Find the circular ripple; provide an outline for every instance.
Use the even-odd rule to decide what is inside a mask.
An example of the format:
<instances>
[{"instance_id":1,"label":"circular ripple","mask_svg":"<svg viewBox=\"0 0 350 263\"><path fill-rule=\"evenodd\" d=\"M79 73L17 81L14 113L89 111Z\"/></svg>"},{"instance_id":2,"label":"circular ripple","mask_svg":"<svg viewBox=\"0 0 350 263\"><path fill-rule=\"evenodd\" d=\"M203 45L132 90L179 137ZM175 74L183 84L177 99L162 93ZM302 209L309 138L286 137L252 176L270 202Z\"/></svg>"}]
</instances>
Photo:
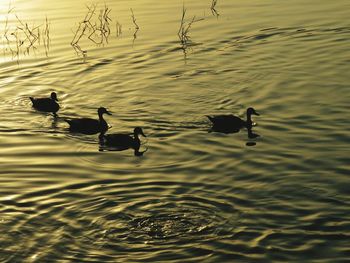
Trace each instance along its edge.
<instances>
[{"instance_id":1,"label":"circular ripple","mask_svg":"<svg viewBox=\"0 0 350 263\"><path fill-rule=\"evenodd\" d=\"M161 251L166 245L170 250L169 255L174 253L186 255L188 249L192 249L192 245L211 240L219 240L233 235L240 219L240 213L224 193L230 192L230 188L212 184L157 181L146 182L130 178L117 180L91 181L84 183L63 186L31 192L7 201L1 201L2 206L1 211L3 215L7 215L0 224L3 235L0 240L4 242L7 251L2 258L4 260L33 259L45 261L49 259L74 261L78 259L93 257L100 261L108 260L103 256L109 254L109 260L120 258L121 253L132 254L136 256L152 258L152 254L148 254L149 249ZM17 239L21 239L23 246L17 245ZM62 249L67 252L63 256Z\"/></svg>"},{"instance_id":2,"label":"circular ripple","mask_svg":"<svg viewBox=\"0 0 350 263\"><path fill-rule=\"evenodd\" d=\"M234 228L235 222L235 217L228 219L218 215L209 213L209 211L204 211L196 209L189 210L177 211L172 213L160 214L147 217L142 217L134 219L131 223L133 232L130 234L142 234L144 238L144 242L164 242L165 238L168 241L174 242L186 239L209 239L218 238L218 234L221 233L219 237L223 237L221 232L224 232L224 228L227 234Z\"/></svg>"},{"instance_id":3,"label":"circular ripple","mask_svg":"<svg viewBox=\"0 0 350 263\"><path fill-rule=\"evenodd\" d=\"M101 240L101 233L103 233L103 238L105 245L123 241L125 244L143 246L150 243L159 245L172 244L184 244L190 242L202 242L206 240L221 239L232 235L239 222L242 213L233 207L235 206L225 202L212 200L190 195L186 195L178 198L167 196L155 199L142 200L142 198L134 201L122 208L119 207L117 212L113 212L102 216L91 224L91 231L88 235L95 240ZM103 206L108 207L110 204L107 200Z\"/></svg>"}]
</instances>

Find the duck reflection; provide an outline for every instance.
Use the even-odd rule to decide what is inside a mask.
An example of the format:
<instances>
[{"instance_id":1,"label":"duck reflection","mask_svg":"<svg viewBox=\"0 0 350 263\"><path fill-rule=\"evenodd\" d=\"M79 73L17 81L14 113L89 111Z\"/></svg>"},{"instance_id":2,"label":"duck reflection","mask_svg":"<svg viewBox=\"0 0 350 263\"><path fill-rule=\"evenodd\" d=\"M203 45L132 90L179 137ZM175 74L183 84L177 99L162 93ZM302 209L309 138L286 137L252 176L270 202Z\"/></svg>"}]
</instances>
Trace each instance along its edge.
<instances>
[{"instance_id":1,"label":"duck reflection","mask_svg":"<svg viewBox=\"0 0 350 263\"><path fill-rule=\"evenodd\" d=\"M253 128L248 128L247 130L248 134L248 138L250 139L254 139L260 137L260 135L253 132L252 129Z\"/></svg>"},{"instance_id":2,"label":"duck reflection","mask_svg":"<svg viewBox=\"0 0 350 263\"><path fill-rule=\"evenodd\" d=\"M136 127L134 130L133 134L125 134L121 133L111 134L105 134L101 133L99 136L100 151L105 151L103 150L112 151L121 151L129 149L134 149L134 155L137 156L142 156L147 150L147 149L144 151L140 151L141 143L141 139L140 141L139 135L146 137L141 127Z\"/></svg>"},{"instance_id":3,"label":"duck reflection","mask_svg":"<svg viewBox=\"0 0 350 263\"><path fill-rule=\"evenodd\" d=\"M247 130L248 134L248 138L250 139L254 139L260 137L260 135L253 132L252 129L253 128L248 128ZM256 144L256 142L251 140L247 142L246 141L246 146L255 146Z\"/></svg>"},{"instance_id":4,"label":"duck reflection","mask_svg":"<svg viewBox=\"0 0 350 263\"><path fill-rule=\"evenodd\" d=\"M57 126L59 119L60 118L56 115L53 116L55 117L53 117L51 125L51 129L56 130L58 129L58 124Z\"/></svg>"}]
</instances>

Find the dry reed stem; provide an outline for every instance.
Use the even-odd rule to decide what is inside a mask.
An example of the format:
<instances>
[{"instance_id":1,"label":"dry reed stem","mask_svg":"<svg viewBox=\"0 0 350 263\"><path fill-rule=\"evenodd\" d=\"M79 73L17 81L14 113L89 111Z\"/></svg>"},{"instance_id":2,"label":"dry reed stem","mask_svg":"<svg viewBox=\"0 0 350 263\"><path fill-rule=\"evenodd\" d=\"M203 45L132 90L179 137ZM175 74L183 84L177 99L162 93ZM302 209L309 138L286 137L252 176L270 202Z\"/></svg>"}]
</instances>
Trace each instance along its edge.
<instances>
[{"instance_id":1,"label":"dry reed stem","mask_svg":"<svg viewBox=\"0 0 350 263\"><path fill-rule=\"evenodd\" d=\"M119 37L122 33L122 26L117 20L116 22L116 37Z\"/></svg>"},{"instance_id":2,"label":"dry reed stem","mask_svg":"<svg viewBox=\"0 0 350 263\"><path fill-rule=\"evenodd\" d=\"M214 11L217 4L217 1L219 0L212 0L211 7L212 11L213 9Z\"/></svg>"},{"instance_id":3,"label":"dry reed stem","mask_svg":"<svg viewBox=\"0 0 350 263\"><path fill-rule=\"evenodd\" d=\"M72 47L74 48L78 55L81 54L86 58L87 50L83 50L79 44L80 40L81 40L85 37L92 42L98 45L108 43L108 39L111 33L110 24L112 20L110 16L111 9L106 5L99 12L98 16L95 18L97 5L93 4L90 6L86 6L88 10L83 20L79 23L78 27L75 32L73 38L71 42Z\"/></svg>"},{"instance_id":4,"label":"dry reed stem","mask_svg":"<svg viewBox=\"0 0 350 263\"><path fill-rule=\"evenodd\" d=\"M197 19L196 21L196 16L193 16L192 20L186 24L186 13L187 11L184 5L183 5L181 21L180 22L180 26L178 32L178 36L182 46L185 47L187 47L190 43L191 45L191 39L189 35L190 30L193 24L194 23L202 20L204 19Z\"/></svg>"},{"instance_id":5,"label":"dry reed stem","mask_svg":"<svg viewBox=\"0 0 350 263\"><path fill-rule=\"evenodd\" d=\"M109 16L109 14L111 10L105 5L105 9L100 10L100 13L98 17L98 23L95 22L95 23L92 28L92 32L88 37L90 40L96 44L99 44L108 43L108 38L111 32L110 29L110 23L112 20ZM97 41L94 37L98 36L96 37L100 39L98 40Z\"/></svg>"},{"instance_id":6,"label":"dry reed stem","mask_svg":"<svg viewBox=\"0 0 350 263\"><path fill-rule=\"evenodd\" d=\"M45 24L45 28L43 30L43 41L45 49L46 56L48 56L48 54L50 47L50 24L47 17L46 16ZM40 33L40 31L38 31L39 35ZM40 39L40 35L39 36L39 41Z\"/></svg>"},{"instance_id":7,"label":"dry reed stem","mask_svg":"<svg viewBox=\"0 0 350 263\"><path fill-rule=\"evenodd\" d=\"M134 15L133 10L134 9L130 8L132 14L131 18L132 17L133 24L135 25L135 29L138 30L139 30L139 27L137 23L136 24L136 19Z\"/></svg>"},{"instance_id":8,"label":"dry reed stem","mask_svg":"<svg viewBox=\"0 0 350 263\"><path fill-rule=\"evenodd\" d=\"M219 15L219 14L216 9L217 1L219 0L212 0L211 6L211 10L212 14L218 17Z\"/></svg>"},{"instance_id":9,"label":"dry reed stem","mask_svg":"<svg viewBox=\"0 0 350 263\"><path fill-rule=\"evenodd\" d=\"M4 32L3 36L4 42L4 56L6 51L10 51L13 58L18 57L23 50L23 54L29 54L31 50L35 51L38 45L42 45L41 44L42 35L40 33L41 25L35 26L34 24L30 25L26 22L22 21L17 15L13 13L14 8L13 8L10 3L4 25ZM9 24L9 17L13 14L15 17L17 22L14 26ZM48 30L45 36L49 38L49 32Z\"/></svg>"}]
</instances>

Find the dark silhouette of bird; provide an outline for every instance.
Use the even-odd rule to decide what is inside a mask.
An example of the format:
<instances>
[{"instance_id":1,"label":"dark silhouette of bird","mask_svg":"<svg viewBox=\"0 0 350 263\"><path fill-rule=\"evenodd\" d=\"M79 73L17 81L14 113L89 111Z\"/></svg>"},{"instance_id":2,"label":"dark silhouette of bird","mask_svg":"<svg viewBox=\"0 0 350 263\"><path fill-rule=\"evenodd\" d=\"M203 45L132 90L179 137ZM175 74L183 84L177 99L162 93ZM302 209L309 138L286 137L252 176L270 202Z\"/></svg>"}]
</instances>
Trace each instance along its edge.
<instances>
[{"instance_id":1,"label":"dark silhouette of bird","mask_svg":"<svg viewBox=\"0 0 350 263\"><path fill-rule=\"evenodd\" d=\"M143 133L143 130L139 127L135 127L133 134L133 138L131 134L118 133L114 134L101 134L99 138L100 138L100 142L102 146L112 147L117 149L120 150L125 150L131 148L135 149L139 149L141 144L141 142L139 138L139 134L145 137L147 136Z\"/></svg>"},{"instance_id":2,"label":"dark silhouette of bird","mask_svg":"<svg viewBox=\"0 0 350 263\"><path fill-rule=\"evenodd\" d=\"M259 116L259 115L252 107L248 108L246 112L247 118L247 120L244 120L238 117L231 114L232 115L225 115L207 116L207 117L212 123L212 129L210 130L214 131L226 133L232 133L237 132L241 129L244 128L251 129L253 125L253 123L251 117L252 115L256 115Z\"/></svg>"},{"instance_id":3,"label":"dark silhouette of bird","mask_svg":"<svg viewBox=\"0 0 350 263\"><path fill-rule=\"evenodd\" d=\"M99 107L97 111L98 115L98 119L86 118L66 119L65 121L70 125L69 130L72 132L76 132L90 135L100 133L104 134L108 129L109 128L107 122L103 119L103 114L113 115L105 108L103 107Z\"/></svg>"},{"instance_id":4,"label":"dark silhouette of bird","mask_svg":"<svg viewBox=\"0 0 350 263\"><path fill-rule=\"evenodd\" d=\"M49 98L37 98L29 97L33 105L33 107L37 110L45 112L51 112L55 114L59 109L60 108L58 102L57 104L58 99L57 98L57 94L54 92L52 92Z\"/></svg>"}]
</instances>

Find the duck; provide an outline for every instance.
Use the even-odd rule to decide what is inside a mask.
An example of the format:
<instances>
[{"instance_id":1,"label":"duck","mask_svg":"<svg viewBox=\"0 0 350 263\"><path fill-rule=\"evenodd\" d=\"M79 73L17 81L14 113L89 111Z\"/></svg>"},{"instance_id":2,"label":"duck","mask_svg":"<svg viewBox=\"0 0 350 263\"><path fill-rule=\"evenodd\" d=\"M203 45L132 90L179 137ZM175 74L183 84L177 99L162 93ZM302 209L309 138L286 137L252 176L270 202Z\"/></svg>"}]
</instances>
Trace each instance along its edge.
<instances>
[{"instance_id":1,"label":"duck","mask_svg":"<svg viewBox=\"0 0 350 263\"><path fill-rule=\"evenodd\" d=\"M109 128L107 122L104 120L103 115L104 114L112 115L107 109L103 107L99 107L97 111L99 119L98 120L90 118L65 119L65 121L70 125L69 130L72 132L76 132L90 135L99 133L104 134L108 129Z\"/></svg>"},{"instance_id":2,"label":"duck","mask_svg":"<svg viewBox=\"0 0 350 263\"><path fill-rule=\"evenodd\" d=\"M227 133L231 133L238 132L240 129L245 128L250 129L253 127L253 123L251 117L253 115L255 115L260 116L260 115L254 108L250 107L246 110L246 112L247 120L244 120L238 117L231 114L227 115L206 116L212 123L212 130L215 131Z\"/></svg>"},{"instance_id":3,"label":"duck","mask_svg":"<svg viewBox=\"0 0 350 263\"><path fill-rule=\"evenodd\" d=\"M49 98L37 98L29 97L32 103L34 108L37 110L45 112L51 112L55 114L58 112L60 107L58 103L56 102L58 101L56 92L52 92Z\"/></svg>"},{"instance_id":4,"label":"duck","mask_svg":"<svg viewBox=\"0 0 350 263\"><path fill-rule=\"evenodd\" d=\"M105 146L114 148L121 151L121 150L125 150L131 148L138 152L139 148L140 148L141 142L139 138L139 135L146 137L141 127L135 127L133 133L133 138L131 134L118 133L114 134L100 134L99 138L101 146Z\"/></svg>"}]
</instances>

